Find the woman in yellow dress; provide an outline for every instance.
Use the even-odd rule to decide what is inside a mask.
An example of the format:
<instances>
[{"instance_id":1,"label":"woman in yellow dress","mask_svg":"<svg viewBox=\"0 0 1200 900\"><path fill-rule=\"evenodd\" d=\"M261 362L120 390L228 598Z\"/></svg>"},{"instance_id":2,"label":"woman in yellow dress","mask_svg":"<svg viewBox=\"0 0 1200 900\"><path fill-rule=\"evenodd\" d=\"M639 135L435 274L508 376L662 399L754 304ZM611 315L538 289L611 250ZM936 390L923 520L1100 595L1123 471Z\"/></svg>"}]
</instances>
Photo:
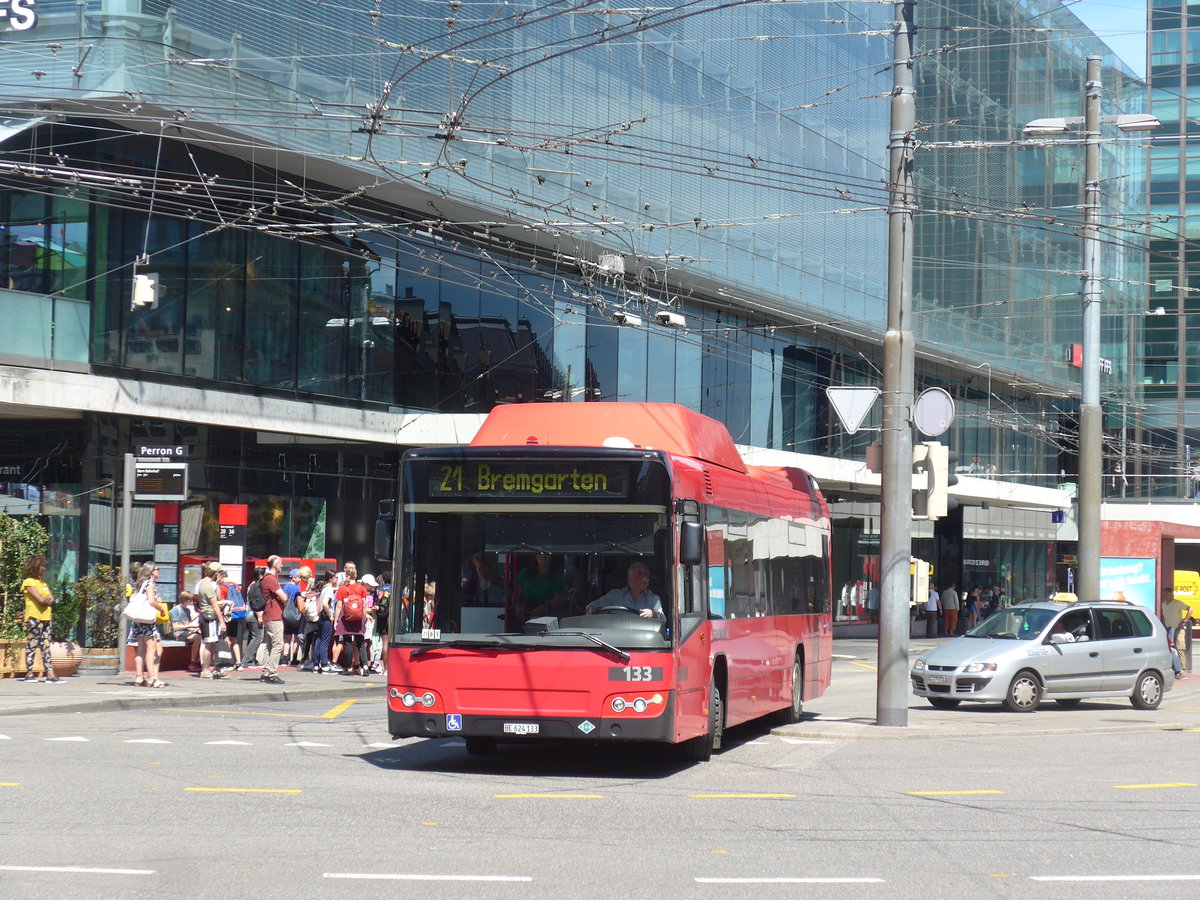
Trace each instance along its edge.
<instances>
[{"instance_id":1,"label":"woman in yellow dress","mask_svg":"<svg viewBox=\"0 0 1200 900\"><path fill-rule=\"evenodd\" d=\"M32 672L35 653L40 650L42 655L44 673L43 680L49 683L61 683L62 679L55 674L51 660L50 645L52 609L56 601L44 579L47 561L44 555L34 554L26 560L23 570L24 579L21 586L25 597L25 620L27 637L25 682L36 682L40 679Z\"/></svg>"}]
</instances>

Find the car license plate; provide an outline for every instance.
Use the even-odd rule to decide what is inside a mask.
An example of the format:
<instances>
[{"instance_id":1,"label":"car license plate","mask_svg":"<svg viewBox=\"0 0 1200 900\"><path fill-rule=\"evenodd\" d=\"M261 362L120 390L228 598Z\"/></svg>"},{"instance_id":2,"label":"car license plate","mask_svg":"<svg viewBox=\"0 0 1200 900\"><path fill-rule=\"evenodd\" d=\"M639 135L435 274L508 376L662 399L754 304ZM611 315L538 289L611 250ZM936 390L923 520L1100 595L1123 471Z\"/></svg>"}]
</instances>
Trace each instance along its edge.
<instances>
[{"instance_id":1,"label":"car license plate","mask_svg":"<svg viewBox=\"0 0 1200 900\"><path fill-rule=\"evenodd\" d=\"M503 726L503 732L507 734L515 734L526 735L539 733L540 724L532 723L505 723Z\"/></svg>"},{"instance_id":2,"label":"car license plate","mask_svg":"<svg viewBox=\"0 0 1200 900\"><path fill-rule=\"evenodd\" d=\"M948 682L948 676L940 674L932 674L926 676L926 681L930 683L940 684L944 684Z\"/></svg>"}]
</instances>

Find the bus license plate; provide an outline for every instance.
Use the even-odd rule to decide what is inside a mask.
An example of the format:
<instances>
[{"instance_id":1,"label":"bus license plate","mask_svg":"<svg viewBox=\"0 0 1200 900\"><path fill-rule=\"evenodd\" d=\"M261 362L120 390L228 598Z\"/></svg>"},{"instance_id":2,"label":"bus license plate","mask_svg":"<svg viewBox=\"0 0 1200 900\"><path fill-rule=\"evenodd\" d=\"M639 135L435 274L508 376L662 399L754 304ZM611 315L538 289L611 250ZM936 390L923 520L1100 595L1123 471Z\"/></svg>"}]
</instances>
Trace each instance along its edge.
<instances>
[{"instance_id":1,"label":"bus license plate","mask_svg":"<svg viewBox=\"0 0 1200 900\"><path fill-rule=\"evenodd\" d=\"M505 723L503 726L503 732L507 734L514 734L527 735L539 733L540 724L532 723Z\"/></svg>"}]
</instances>

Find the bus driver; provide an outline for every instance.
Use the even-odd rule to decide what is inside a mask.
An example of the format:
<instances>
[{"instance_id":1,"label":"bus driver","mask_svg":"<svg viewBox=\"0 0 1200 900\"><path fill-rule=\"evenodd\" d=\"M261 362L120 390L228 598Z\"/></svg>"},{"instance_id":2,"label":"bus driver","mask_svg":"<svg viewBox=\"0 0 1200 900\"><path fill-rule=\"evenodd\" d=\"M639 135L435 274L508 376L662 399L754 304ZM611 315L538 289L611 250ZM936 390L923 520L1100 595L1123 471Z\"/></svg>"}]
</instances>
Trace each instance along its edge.
<instances>
[{"instance_id":1,"label":"bus driver","mask_svg":"<svg viewBox=\"0 0 1200 900\"><path fill-rule=\"evenodd\" d=\"M634 562L628 567L626 587L613 589L587 605L586 612L590 614L605 612L607 607L622 607L644 618L666 619L659 597L649 590L650 571L647 565L641 562Z\"/></svg>"}]
</instances>

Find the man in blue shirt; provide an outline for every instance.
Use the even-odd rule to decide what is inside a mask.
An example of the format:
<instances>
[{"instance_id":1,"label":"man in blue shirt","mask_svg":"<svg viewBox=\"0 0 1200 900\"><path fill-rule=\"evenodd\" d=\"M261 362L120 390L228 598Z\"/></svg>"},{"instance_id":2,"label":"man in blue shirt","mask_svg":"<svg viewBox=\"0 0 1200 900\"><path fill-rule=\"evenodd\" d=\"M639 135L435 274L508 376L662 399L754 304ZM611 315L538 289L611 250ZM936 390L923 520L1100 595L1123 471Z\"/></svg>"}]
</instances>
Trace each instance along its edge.
<instances>
[{"instance_id":1,"label":"man in blue shirt","mask_svg":"<svg viewBox=\"0 0 1200 900\"><path fill-rule=\"evenodd\" d=\"M644 618L655 618L665 621L665 617L660 598L649 590L650 570L644 562L635 562L629 566L627 574L627 586L610 591L588 604L586 610L588 614L603 612L605 607L623 607Z\"/></svg>"}]
</instances>

